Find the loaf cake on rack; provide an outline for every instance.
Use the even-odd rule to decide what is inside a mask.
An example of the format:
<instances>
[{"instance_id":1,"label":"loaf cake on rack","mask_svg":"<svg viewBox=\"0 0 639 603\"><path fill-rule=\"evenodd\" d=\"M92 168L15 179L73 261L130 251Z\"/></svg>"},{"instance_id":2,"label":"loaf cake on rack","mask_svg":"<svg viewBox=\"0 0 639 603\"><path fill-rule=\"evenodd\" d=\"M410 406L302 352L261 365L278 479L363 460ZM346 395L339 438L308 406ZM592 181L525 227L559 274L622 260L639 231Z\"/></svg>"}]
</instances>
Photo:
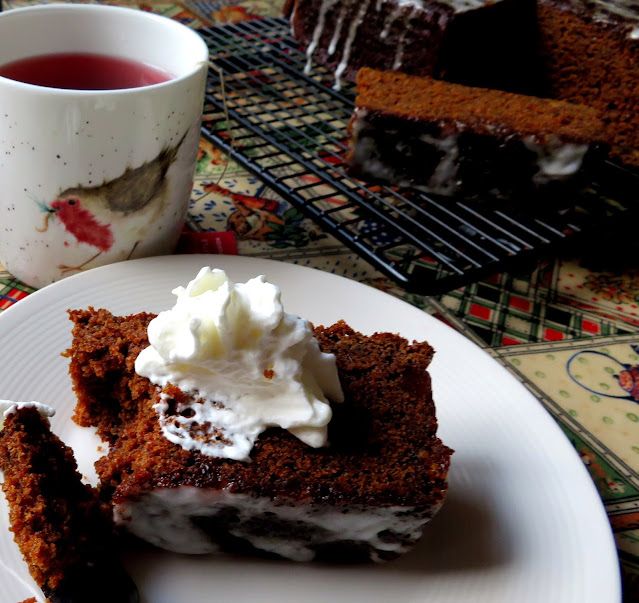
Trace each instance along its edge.
<instances>
[{"instance_id":1,"label":"loaf cake on rack","mask_svg":"<svg viewBox=\"0 0 639 603\"><path fill-rule=\"evenodd\" d=\"M541 0L512 2L502 0L290 0L287 7L293 33L307 54L310 66L313 62L325 64L334 69L337 85L343 80L354 80L358 69L365 66L433 77L476 87L493 88L578 103L596 108L606 127L605 137L611 148L612 157L628 165L639 166L639 80L637 73L639 62L639 4L626 0Z\"/></svg>"}]
</instances>

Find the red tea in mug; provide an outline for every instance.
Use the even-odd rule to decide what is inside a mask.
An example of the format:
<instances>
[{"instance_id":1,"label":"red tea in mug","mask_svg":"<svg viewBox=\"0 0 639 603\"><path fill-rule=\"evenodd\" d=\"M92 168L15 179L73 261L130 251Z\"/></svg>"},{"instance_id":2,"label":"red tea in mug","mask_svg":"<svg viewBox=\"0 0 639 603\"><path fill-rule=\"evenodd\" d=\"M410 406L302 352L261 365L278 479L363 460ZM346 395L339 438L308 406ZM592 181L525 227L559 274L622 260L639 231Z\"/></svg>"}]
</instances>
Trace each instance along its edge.
<instances>
[{"instance_id":1,"label":"red tea in mug","mask_svg":"<svg viewBox=\"0 0 639 603\"><path fill-rule=\"evenodd\" d=\"M45 87L80 90L107 90L136 88L160 83L172 79L171 74L152 66L129 59L105 55L85 53L54 53L25 58L0 66L0 76L17 81Z\"/></svg>"}]
</instances>

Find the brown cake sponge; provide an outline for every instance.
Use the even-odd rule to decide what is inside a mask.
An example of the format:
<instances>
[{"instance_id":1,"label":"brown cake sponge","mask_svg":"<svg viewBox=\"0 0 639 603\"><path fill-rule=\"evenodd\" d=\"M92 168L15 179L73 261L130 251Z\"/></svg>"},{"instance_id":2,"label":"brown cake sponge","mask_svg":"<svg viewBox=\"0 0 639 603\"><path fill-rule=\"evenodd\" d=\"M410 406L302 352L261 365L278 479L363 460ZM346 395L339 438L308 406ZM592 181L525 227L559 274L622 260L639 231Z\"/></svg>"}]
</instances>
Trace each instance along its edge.
<instances>
[{"instance_id":1,"label":"brown cake sponge","mask_svg":"<svg viewBox=\"0 0 639 603\"><path fill-rule=\"evenodd\" d=\"M4 474L3 490L9 506L11 531L35 581L51 603L112 602L133 603L138 601L137 590L120 565L114 552L113 528L109 509L100 503L95 489L82 483L72 451L49 428L48 420L41 415L36 408L24 407L13 411L6 418L0 436L0 468Z\"/></svg>"},{"instance_id":2,"label":"brown cake sponge","mask_svg":"<svg viewBox=\"0 0 639 603\"><path fill-rule=\"evenodd\" d=\"M153 406L160 393L154 385L134 373L134 360L146 343L149 313L116 318L107 311L90 309L69 312L74 324L72 346L68 352L71 374L78 400L75 418L83 424L94 425L112 441L111 453L96 463L105 496L119 501L159 486L231 487L236 492L245 492L257 496L284 497L290 500L303 499L334 503L435 505L445 494L450 451L436 436L437 425L427 369L434 351L427 343L410 343L396 334L381 333L368 337L354 331L344 323L314 329L322 351L334 353L347 402L333 405L334 417L329 426L330 447L316 449L307 446L287 431L272 427L259 437L248 463L216 458L183 449L164 438ZM186 395L171 385L164 392L178 401Z\"/></svg>"},{"instance_id":3,"label":"brown cake sponge","mask_svg":"<svg viewBox=\"0 0 639 603\"><path fill-rule=\"evenodd\" d=\"M559 100L547 99L511 93L500 90L466 86L425 77L417 77L398 72L382 71L363 67L357 74L357 93L356 106L374 112L379 112L413 121L443 122L454 121L464 124L478 134L494 135L497 128L500 135L514 134L520 136L533 135L538 137L553 136L575 142L600 142L604 135L604 125L596 109Z\"/></svg>"}]
</instances>

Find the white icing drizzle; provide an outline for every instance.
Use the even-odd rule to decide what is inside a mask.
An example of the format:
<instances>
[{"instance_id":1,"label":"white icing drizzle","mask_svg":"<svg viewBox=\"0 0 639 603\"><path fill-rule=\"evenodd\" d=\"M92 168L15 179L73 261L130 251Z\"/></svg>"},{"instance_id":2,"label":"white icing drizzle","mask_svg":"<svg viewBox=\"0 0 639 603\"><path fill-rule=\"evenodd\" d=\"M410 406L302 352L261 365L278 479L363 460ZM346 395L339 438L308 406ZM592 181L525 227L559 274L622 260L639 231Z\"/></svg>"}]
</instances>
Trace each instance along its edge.
<instances>
[{"instance_id":1,"label":"white icing drizzle","mask_svg":"<svg viewBox=\"0 0 639 603\"><path fill-rule=\"evenodd\" d=\"M414 6L405 16L401 34L397 43L395 55L393 63L392 70L398 70L402 65L405 42L407 34L411 31L412 25L412 19L415 14L417 9Z\"/></svg>"},{"instance_id":2,"label":"white icing drizzle","mask_svg":"<svg viewBox=\"0 0 639 603\"><path fill-rule=\"evenodd\" d=\"M289 21L290 29L291 36L295 37L296 33L295 32L294 23L296 22L297 6L297 2L293 2L292 10L291 13Z\"/></svg>"},{"instance_id":3,"label":"white icing drizzle","mask_svg":"<svg viewBox=\"0 0 639 603\"><path fill-rule=\"evenodd\" d=\"M306 51L307 61L305 66L304 73L308 75L312 68L312 57L316 49L324 29L325 23L326 12L339 1L337 0L322 0L319 11L318 17L318 21L314 30L312 39Z\"/></svg>"},{"instance_id":4,"label":"white icing drizzle","mask_svg":"<svg viewBox=\"0 0 639 603\"><path fill-rule=\"evenodd\" d=\"M628 29L628 38L634 40L639 39L639 0L569 0L569 4L577 11L583 11L590 14L593 20L605 23L612 23L621 21L626 20L634 23L627 23Z\"/></svg>"},{"instance_id":5,"label":"white icing drizzle","mask_svg":"<svg viewBox=\"0 0 639 603\"><path fill-rule=\"evenodd\" d=\"M238 517L226 527L233 536L246 540L256 548L296 561L310 561L316 556L312 546L341 541L365 542L375 549L371 556L374 561L380 561L378 553L383 551L403 553L420 537L423 527L438 510L441 505L417 514L412 506L392 506L376 508L351 507L345 512L334 506L275 504L269 497L259 497L222 490L182 486L177 488L157 488L146 493L136 501L118 504L114 508L114 519L117 525L123 526L137 536L159 547L179 553L198 554L217 552L218 546L192 522L191 517L208 517L212 519L221 511L233 508ZM260 529L256 520L266 519L267 515L277 522L289 522L303 528L299 536L289 532L285 534L267 533ZM388 531L399 538L383 538Z\"/></svg>"},{"instance_id":6,"label":"white icing drizzle","mask_svg":"<svg viewBox=\"0 0 639 603\"><path fill-rule=\"evenodd\" d=\"M399 5L395 7L387 17L385 21L384 26L379 37L383 40L387 38L390 31L392 27L396 21L403 11L403 7Z\"/></svg>"},{"instance_id":7,"label":"white icing drizzle","mask_svg":"<svg viewBox=\"0 0 639 603\"><path fill-rule=\"evenodd\" d=\"M3 417L5 418L13 414L20 409L27 408L34 408L45 418L53 417L55 414L55 409L43 403L33 401L27 402L18 402L0 399L0 411Z\"/></svg>"},{"instance_id":8,"label":"white icing drizzle","mask_svg":"<svg viewBox=\"0 0 639 603\"><path fill-rule=\"evenodd\" d=\"M595 15L601 18L612 15L635 21L639 21L639 0L624 0L616 2L612 2L609 0L590 0L586 4L586 6L591 5L595 7Z\"/></svg>"},{"instance_id":9,"label":"white icing drizzle","mask_svg":"<svg viewBox=\"0 0 639 603\"><path fill-rule=\"evenodd\" d=\"M347 11L349 7L345 3L341 8L333 35L328 48L328 53L331 57L335 52L341 33L344 21Z\"/></svg>"},{"instance_id":10,"label":"white icing drizzle","mask_svg":"<svg viewBox=\"0 0 639 603\"><path fill-rule=\"evenodd\" d=\"M522 139L523 144L531 151L537 155L538 172L533 176L533 181L537 184L544 184L550 181L566 179L574 175L581 169L584 157L590 145L564 142L555 137L551 138L548 142L541 144L532 136L527 136Z\"/></svg>"},{"instance_id":11,"label":"white icing drizzle","mask_svg":"<svg viewBox=\"0 0 639 603\"><path fill-rule=\"evenodd\" d=\"M349 28L347 37L345 42L341 59L335 71L335 77L334 90L341 90L341 78L348 65L348 63L350 56L352 45L356 36L359 25L363 22L364 16L370 4L371 0L362 0L354 20L351 23Z\"/></svg>"},{"instance_id":12,"label":"white icing drizzle","mask_svg":"<svg viewBox=\"0 0 639 603\"><path fill-rule=\"evenodd\" d=\"M495 0L437 0L437 3L451 7L456 13L464 12L466 11L475 9L495 2ZM399 6L414 7L420 9L425 9L425 4L424 0L396 0L396 2ZM385 2L393 0L381 0Z\"/></svg>"},{"instance_id":13,"label":"white icing drizzle","mask_svg":"<svg viewBox=\"0 0 639 603\"><path fill-rule=\"evenodd\" d=\"M19 410L23 408L35 408L43 417L47 419L55 415L55 409L45 404L33 401L27 402L17 402L9 400L0 399L0 429L2 429L5 419Z\"/></svg>"}]
</instances>

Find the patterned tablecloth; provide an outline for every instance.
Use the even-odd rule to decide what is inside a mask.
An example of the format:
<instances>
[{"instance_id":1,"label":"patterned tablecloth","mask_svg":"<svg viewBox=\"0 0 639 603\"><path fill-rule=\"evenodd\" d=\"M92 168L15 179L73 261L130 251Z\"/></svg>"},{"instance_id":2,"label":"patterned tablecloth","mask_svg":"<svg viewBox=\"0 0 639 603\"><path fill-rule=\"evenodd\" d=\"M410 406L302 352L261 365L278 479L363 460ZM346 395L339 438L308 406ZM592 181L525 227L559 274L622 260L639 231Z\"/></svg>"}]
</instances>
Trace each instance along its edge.
<instances>
[{"instance_id":1,"label":"patterned tablecloth","mask_svg":"<svg viewBox=\"0 0 639 603\"><path fill-rule=\"evenodd\" d=\"M234 234L240 255L272 258L330 271L378 287L440 318L485 349L524 383L557 420L590 472L604 502L615 535L624 576L625 601L639 601L639 266L631 261L636 257L634 225L628 224L625 231L598 236L578 258L564 257L526 267L519 272L497 274L487 279L433 298L405 293L273 193L259 181L228 160L207 142L202 140L187 226L195 232L220 231ZM111 4L131 5L174 18L194 28L215 22L235 21L279 14L283 0L197 0L182 2L133 2L118 0ZM0 268L0 312L24 298L32 291ZM5 9L33 3L20 0L4 0Z\"/></svg>"}]
</instances>

